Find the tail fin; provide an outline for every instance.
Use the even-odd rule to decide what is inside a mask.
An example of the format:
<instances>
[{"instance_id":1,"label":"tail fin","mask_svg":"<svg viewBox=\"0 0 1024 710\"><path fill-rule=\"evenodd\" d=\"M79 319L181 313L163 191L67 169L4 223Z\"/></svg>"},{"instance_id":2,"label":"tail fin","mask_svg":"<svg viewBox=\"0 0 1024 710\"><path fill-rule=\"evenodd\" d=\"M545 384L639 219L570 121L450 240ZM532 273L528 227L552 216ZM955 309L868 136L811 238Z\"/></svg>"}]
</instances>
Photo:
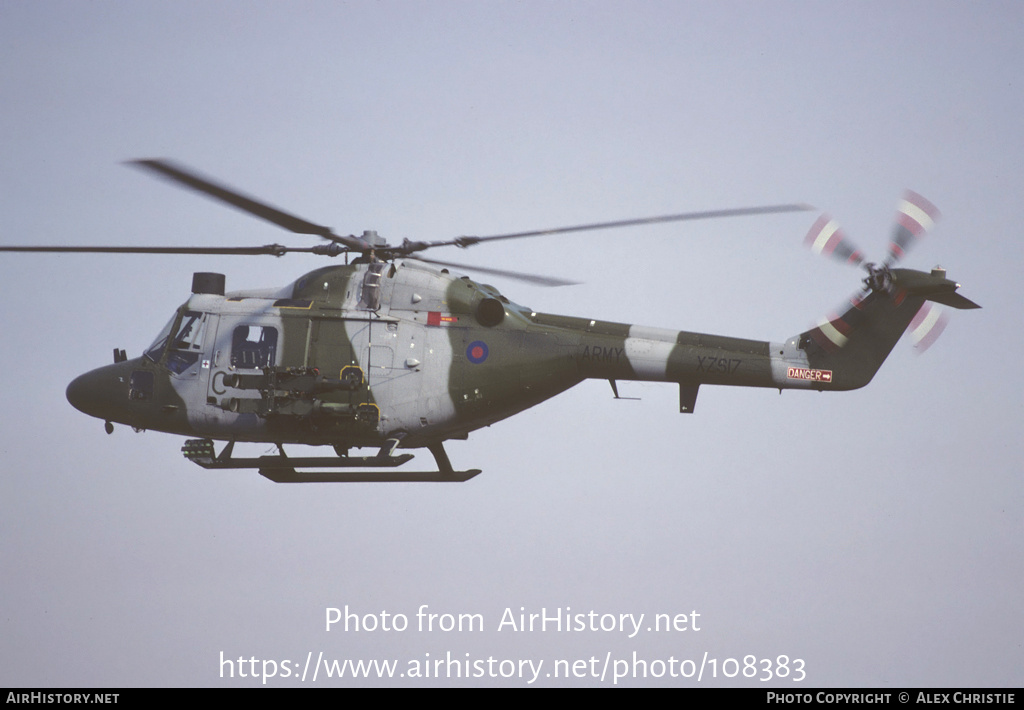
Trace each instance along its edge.
<instances>
[{"instance_id":1,"label":"tail fin","mask_svg":"<svg viewBox=\"0 0 1024 710\"><path fill-rule=\"evenodd\" d=\"M945 271L936 269L929 273L906 269L888 269L884 287L875 287L862 299L854 299L842 315L824 322L799 336L799 348L805 351L810 368L831 372L831 381L821 389L841 390L856 389L869 383L926 300L933 301L957 308L977 308L981 307L955 292L959 285L945 278Z\"/></svg>"}]
</instances>

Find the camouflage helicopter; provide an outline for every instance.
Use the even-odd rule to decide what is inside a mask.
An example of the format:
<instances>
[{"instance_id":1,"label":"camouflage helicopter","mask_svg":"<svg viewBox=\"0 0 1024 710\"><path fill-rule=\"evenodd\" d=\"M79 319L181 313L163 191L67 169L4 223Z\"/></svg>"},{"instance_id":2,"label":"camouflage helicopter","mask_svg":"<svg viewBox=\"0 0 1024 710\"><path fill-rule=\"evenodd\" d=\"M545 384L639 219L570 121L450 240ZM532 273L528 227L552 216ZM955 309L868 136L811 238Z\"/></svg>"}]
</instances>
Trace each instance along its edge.
<instances>
[{"instance_id":1,"label":"camouflage helicopter","mask_svg":"<svg viewBox=\"0 0 1024 710\"><path fill-rule=\"evenodd\" d=\"M419 253L442 246L467 247L487 241L667 222L808 210L808 205L783 205L689 213L445 241L408 241L391 247L374 232L345 236L285 212L166 160L141 160L131 164L295 233L319 236L325 242L309 247L0 247L0 251L275 255L296 252L345 257L347 263L319 268L278 289L226 292L223 274L194 273L191 293L141 356L129 359L124 350L114 349L114 362L77 377L67 388L67 399L76 409L105 421L107 434L116 423L191 437L181 449L188 459L207 469L253 469L276 482L345 481L466 481L481 470L455 471L442 444L514 415L591 378L608 380L617 399L619 380L672 382L679 386L679 412L692 413L702 384L813 390L848 390L866 386L909 325L926 342L945 322L928 309L932 302L958 308L977 308L938 267L929 273L893 266L938 215L929 201L909 191L901 202L888 258L880 265L867 263L834 222L824 216L811 227L806 243L815 251L867 268L864 289L840 314L786 340L770 342L670 330L535 312L511 301L494 288L450 271L456 267L555 287L572 281L426 259ZM414 458L396 449L427 448L438 470L427 472L388 471ZM245 459L232 455L236 442L273 443L279 454ZM333 447L335 456L296 457L285 454L286 443ZM353 456L350 449L377 448L375 455ZM228 442L218 454L213 440Z\"/></svg>"}]
</instances>

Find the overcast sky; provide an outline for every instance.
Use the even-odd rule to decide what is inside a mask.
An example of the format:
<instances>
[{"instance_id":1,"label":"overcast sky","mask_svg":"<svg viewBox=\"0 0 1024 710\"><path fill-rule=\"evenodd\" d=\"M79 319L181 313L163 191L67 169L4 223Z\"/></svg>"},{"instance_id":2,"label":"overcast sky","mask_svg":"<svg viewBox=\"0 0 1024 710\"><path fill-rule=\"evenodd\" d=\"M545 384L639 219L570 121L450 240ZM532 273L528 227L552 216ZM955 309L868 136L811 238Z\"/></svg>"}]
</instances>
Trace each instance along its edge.
<instances>
[{"instance_id":1,"label":"overcast sky","mask_svg":"<svg viewBox=\"0 0 1024 710\"><path fill-rule=\"evenodd\" d=\"M777 202L808 202L834 215L870 258L883 258L899 192L912 187L942 209L942 221L905 263L924 270L941 263L984 310L956 312L940 341L920 358L902 341L868 388L841 395L702 387L695 415L680 415L673 385L620 383L620 393L642 401L615 401L606 382L592 381L447 448L455 467L484 469L469 484L277 485L251 472L207 472L180 457L181 437L118 426L113 435L66 403L64 389L74 376L109 362L115 346L137 357L188 294L194 270L226 273L228 289L280 286L325 263L312 256L230 258L7 254L0 257L0 293L6 304L0 366L6 380L0 443L0 686L259 686L261 679L227 677L221 657L303 665L308 658L399 661L392 680L317 679L315 685L528 685L518 662L544 663L534 685L611 685L615 661L629 661L628 684L735 686L1020 686L1022 679L1022 338L1020 309L1022 150L1022 5L1014 2L174 2L5 2L0 5L0 237L5 244L255 245L310 242L120 165L127 158L172 157L345 235L375 228L392 243ZM670 225L487 245L437 258L564 276L584 285L554 290L488 278L512 300L548 312L766 340L798 334L858 288L861 274L801 249L815 213ZM643 631L516 631L498 626L505 611L552 612L644 616ZM325 608L347 606L360 614L407 615L407 631L325 631ZM514 677L410 679L410 665L447 654ZM479 614L483 631L419 632L415 613L423 605L436 614ZM654 678L658 665L716 658L718 678ZM646 632L655 614L688 614L700 630ZM757 658L758 678L725 678L725 659ZM789 677L761 683L763 660L788 656ZM606 677L554 677L559 660L578 661ZM266 685L310 686L293 672Z\"/></svg>"}]
</instances>

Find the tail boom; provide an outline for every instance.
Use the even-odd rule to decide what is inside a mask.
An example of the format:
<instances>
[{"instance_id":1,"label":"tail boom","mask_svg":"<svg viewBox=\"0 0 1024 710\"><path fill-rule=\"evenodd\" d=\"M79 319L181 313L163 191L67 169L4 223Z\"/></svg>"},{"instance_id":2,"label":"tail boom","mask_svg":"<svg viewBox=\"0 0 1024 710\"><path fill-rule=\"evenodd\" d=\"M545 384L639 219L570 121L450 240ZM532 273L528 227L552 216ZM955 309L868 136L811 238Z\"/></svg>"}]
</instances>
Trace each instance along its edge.
<instances>
[{"instance_id":1,"label":"tail boom","mask_svg":"<svg viewBox=\"0 0 1024 710\"><path fill-rule=\"evenodd\" d=\"M851 390L868 384L927 299L963 307L979 307L955 292L958 285L945 279L945 273L937 270L930 274L904 269L893 269L888 290L876 290L852 304L841 317L778 343L536 313L530 317L535 326L560 330L573 359L579 378L675 382L693 394L701 384L725 385L784 389Z\"/></svg>"}]
</instances>

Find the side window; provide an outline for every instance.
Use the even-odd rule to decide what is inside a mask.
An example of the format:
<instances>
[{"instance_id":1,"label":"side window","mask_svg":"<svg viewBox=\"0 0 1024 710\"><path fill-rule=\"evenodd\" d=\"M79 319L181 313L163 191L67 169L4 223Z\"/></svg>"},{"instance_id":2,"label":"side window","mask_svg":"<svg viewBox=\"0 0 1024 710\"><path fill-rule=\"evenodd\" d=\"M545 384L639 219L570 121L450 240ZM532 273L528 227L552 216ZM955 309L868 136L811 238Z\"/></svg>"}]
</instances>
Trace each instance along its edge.
<instances>
[{"instance_id":1,"label":"side window","mask_svg":"<svg viewBox=\"0 0 1024 710\"><path fill-rule=\"evenodd\" d=\"M268 326L250 325L243 325L235 328L232 338L232 348L230 362L232 367L244 369L260 369L273 366L275 362L278 334L276 329Z\"/></svg>"},{"instance_id":2,"label":"side window","mask_svg":"<svg viewBox=\"0 0 1024 710\"><path fill-rule=\"evenodd\" d=\"M152 399L154 391L154 375L152 371L138 370L132 372L129 383L129 400L146 401Z\"/></svg>"},{"instance_id":3,"label":"side window","mask_svg":"<svg viewBox=\"0 0 1024 710\"><path fill-rule=\"evenodd\" d=\"M171 343L166 362L169 369L176 374L181 374L198 362L207 322L207 315L196 312L186 311L183 316L180 328Z\"/></svg>"}]
</instances>

